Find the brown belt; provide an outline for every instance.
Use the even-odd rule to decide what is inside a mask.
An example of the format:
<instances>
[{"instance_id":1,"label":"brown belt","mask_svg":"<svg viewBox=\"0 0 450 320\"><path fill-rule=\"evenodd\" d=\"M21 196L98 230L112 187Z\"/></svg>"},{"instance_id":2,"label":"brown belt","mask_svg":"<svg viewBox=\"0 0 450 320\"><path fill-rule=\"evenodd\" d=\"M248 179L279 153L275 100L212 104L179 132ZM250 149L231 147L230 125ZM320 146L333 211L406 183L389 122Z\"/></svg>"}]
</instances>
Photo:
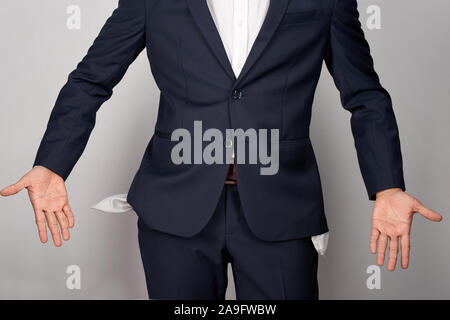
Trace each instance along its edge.
<instances>
[{"instance_id":1,"label":"brown belt","mask_svg":"<svg viewBox=\"0 0 450 320\"><path fill-rule=\"evenodd\" d=\"M235 184L237 183L236 174L236 168L235 164L231 164L233 165L230 165L229 169L225 183L226 184Z\"/></svg>"}]
</instances>

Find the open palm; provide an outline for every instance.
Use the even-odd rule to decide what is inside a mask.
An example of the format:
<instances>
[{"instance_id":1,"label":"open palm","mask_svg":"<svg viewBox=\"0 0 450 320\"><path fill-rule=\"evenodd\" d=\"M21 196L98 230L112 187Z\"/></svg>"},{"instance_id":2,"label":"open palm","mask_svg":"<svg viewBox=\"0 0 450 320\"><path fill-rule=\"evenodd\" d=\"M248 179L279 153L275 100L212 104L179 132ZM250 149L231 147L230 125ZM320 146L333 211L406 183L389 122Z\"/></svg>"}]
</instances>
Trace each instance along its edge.
<instances>
[{"instance_id":1,"label":"open palm","mask_svg":"<svg viewBox=\"0 0 450 320\"><path fill-rule=\"evenodd\" d=\"M47 224L52 235L55 246L61 246L62 242L61 237L67 241L70 237L69 228L74 227L74 217L71 209L68 203L68 198L64 181L59 175L44 167L40 166L36 166L26 174L17 182L1 190L0 193L3 196L9 196L17 193L26 188L35 213L35 218L41 242L46 243L48 239L46 224Z\"/></svg>"},{"instance_id":2,"label":"open palm","mask_svg":"<svg viewBox=\"0 0 450 320\"><path fill-rule=\"evenodd\" d=\"M372 220L372 232L370 244L371 252L377 253L377 264L383 265L389 239L389 249L388 270L393 271L395 268L399 251L399 246L401 249L401 264L402 268L407 268L409 263L410 241L410 232L414 214L417 212L428 219L437 222L442 220L442 216L436 212L426 207L417 199L400 189L390 189L377 195L377 198L374 206Z\"/></svg>"}]
</instances>

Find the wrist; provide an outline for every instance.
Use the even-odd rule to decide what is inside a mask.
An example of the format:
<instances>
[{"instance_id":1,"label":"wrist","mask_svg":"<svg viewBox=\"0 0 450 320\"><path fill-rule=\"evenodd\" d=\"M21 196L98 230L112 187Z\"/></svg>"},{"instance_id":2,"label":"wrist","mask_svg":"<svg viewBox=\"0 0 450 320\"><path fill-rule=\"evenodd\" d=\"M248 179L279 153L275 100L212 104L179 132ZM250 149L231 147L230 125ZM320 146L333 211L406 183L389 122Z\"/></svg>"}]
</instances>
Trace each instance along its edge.
<instances>
[{"instance_id":1,"label":"wrist","mask_svg":"<svg viewBox=\"0 0 450 320\"><path fill-rule=\"evenodd\" d=\"M380 198L380 197L388 195L392 195L394 193L400 192L403 190L400 188L387 188L389 189L385 189L376 193L376 199Z\"/></svg>"}]
</instances>

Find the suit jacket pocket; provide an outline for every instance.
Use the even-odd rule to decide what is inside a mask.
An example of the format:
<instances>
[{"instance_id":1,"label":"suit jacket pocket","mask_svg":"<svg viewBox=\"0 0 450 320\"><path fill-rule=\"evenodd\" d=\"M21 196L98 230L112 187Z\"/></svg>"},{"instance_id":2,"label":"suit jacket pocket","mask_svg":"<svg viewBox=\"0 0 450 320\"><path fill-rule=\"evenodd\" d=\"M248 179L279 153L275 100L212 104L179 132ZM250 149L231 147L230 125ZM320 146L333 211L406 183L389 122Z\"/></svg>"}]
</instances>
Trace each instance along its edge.
<instances>
[{"instance_id":1,"label":"suit jacket pocket","mask_svg":"<svg viewBox=\"0 0 450 320\"><path fill-rule=\"evenodd\" d=\"M296 12L287 12L281 22L281 25L290 25L306 23L316 21L321 17L321 11L317 9L313 9L313 10L302 11Z\"/></svg>"}]
</instances>

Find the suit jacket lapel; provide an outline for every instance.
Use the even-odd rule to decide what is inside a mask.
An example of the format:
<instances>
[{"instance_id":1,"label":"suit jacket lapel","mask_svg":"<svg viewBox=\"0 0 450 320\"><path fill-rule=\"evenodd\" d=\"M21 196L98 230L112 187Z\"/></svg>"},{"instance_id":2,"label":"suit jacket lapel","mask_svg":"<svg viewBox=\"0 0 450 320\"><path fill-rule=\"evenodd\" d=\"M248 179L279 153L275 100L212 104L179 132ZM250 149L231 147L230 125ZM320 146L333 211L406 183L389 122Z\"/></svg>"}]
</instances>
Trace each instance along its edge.
<instances>
[{"instance_id":1,"label":"suit jacket lapel","mask_svg":"<svg viewBox=\"0 0 450 320\"><path fill-rule=\"evenodd\" d=\"M208 7L206 1L207 0L186 0L190 11L201 32L212 50L222 66L232 79L236 81L236 78L233 71L227 55L222 41ZM271 0L274 1L280 1L278 0Z\"/></svg>"},{"instance_id":2,"label":"suit jacket lapel","mask_svg":"<svg viewBox=\"0 0 450 320\"><path fill-rule=\"evenodd\" d=\"M235 83L236 87L248 72L255 63L269 42L281 21L283 17L288 5L290 0L271 0L270 3L267 14L260 31L253 45L248 57L238 78Z\"/></svg>"},{"instance_id":3,"label":"suit jacket lapel","mask_svg":"<svg viewBox=\"0 0 450 320\"><path fill-rule=\"evenodd\" d=\"M190 11L201 32L220 63L229 76L235 81L235 85L238 85L243 78L255 63L269 42L277 28L286 10L290 0L271 0L266 17L244 65L237 79L234 74L233 70L227 55L221 38L207 5L206 0L186 0Z\"/></svg>"}]
</instances>

